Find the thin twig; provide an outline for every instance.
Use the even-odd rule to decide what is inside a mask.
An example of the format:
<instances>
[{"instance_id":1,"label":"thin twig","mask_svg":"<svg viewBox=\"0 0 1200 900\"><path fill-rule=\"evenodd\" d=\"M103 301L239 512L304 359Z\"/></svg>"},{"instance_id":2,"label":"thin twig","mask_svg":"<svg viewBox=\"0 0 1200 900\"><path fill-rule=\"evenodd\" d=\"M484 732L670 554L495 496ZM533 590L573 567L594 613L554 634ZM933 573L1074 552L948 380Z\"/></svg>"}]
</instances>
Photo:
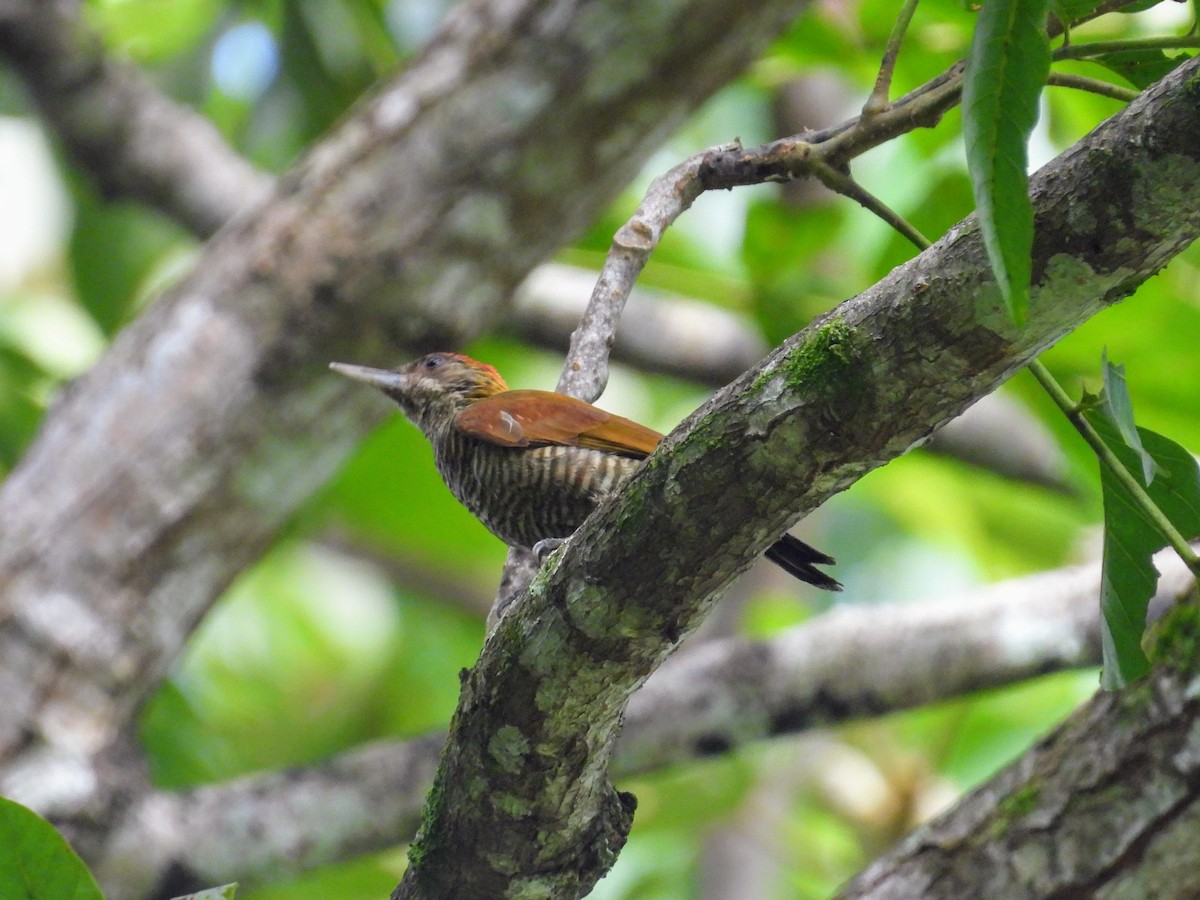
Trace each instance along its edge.
<instances>
[{"instance_id":1,"label":"thin twig","mask_svg":"<svg viewBox=\"0 0 1200 900\"><path fill-rule=\"evenodd\" d=\"M900 48L919 0L905 0L893 26L873 89L862 109L862 117L868 118L881 112L888 106L891 83Z\"/></svg>"},{"instance_id":2,"label":"thin twig","mask_svg":"<svg viewBox=\"0 0 1200 900\"><path fill-rule=\"evenodd\" d=\"M587 307L572 337L571 343L557 387L558 391L592 402L598 398L607 384L609 355L623 308L635 281L667 228L685 211L704 190L699 177L703 165L710 156L741 149L739 141L708 149L693 156L653 180L635 214L616 233Z\"/></svg>"},{"instance_id":3,"label":"thin twig","mask_svg":"<svg viewBox=\"0 0 1200 900\"><path fill-rule=\"evenodd\" d=\"M1106 14L1120 10L1140 1L1138 0L1105 0L1085 15L1073 20L1069 23L1063 23L1053 16L1047 26L1047 34L1051 39L1068 33L1070 27L1080 25L1094 20Z\"/></svg>"},{"instance_id":4,"label":"thin twig","mask_svg":"<svg viewBox=\"0 0 1200 900\"><path fill-rule=\"evenodd\" d=\"M1138 96L1138 91L1130 88L1126 88L1100 80L1069 73L1051 72L1047 79L1047 85L1077 89L1103 96L1123 102L1130 102Z\"/></svg>"},{"instance_id":5,"label":"thin twig","mask_svg":"<svg viewBox=\"0 0 1200 900\"><path fill-rule=\"evenodd\" d=\"M918 229L859 184L852 176L832 168L818 160L814 165L814 174L830 189L853 200L874 214L913 243L920 252L931 246L931 242Z\"/></svg>"},{"instance_id":6,"label":"thin twig","mask_svg":"<svg viewBox=\"0 0 1200 900\"><path fill-rule=\"evenodd\" d=\"M739 141L712 147L686 160L653 181L635 215L617 232L586 311L575 331L557 390L591 401L601 394L607 380L607 361L620 313L636 279L665 230L705 191L773 181L786 181L843 168L849 160L897 136L918 127L932 127L959 99L964 65L960 62L865 120L861 116L831 128L779 140L745 151Z\"/></svg>"},{"instance_id":7,"label":"thin twig","mask_svg":"<svg viewBox=\"0 0 1200 900\"><path fill-rule=\"evenodd\" d=\"M890 104L886 109L868 118L860 116L829 128L779 139L757 147L710 154L701 169L700 176L704 190L718 190L768 182L782 182L813 176L815 167L823 163L835 169L844 169L850 160L900 135L921 127L934 127L948 110L958 103L961 93L964 64L960 61L945 72Z\"/></svg>"},{"instance_id":8,"label":"thin twig","mask_svg":"<svg viewBox=\"0 0 1200 900\"><path fill-rule=\"evenodd\" d=\"M1200 37L1193 35L1183 36L1153 37L1106 41L1096 41L1063 46L1053 51L1052 57L1054 61L1083 59L1106 54L1139 50L1192 49L1200 47Z\"/></svg>"}]
</instances>

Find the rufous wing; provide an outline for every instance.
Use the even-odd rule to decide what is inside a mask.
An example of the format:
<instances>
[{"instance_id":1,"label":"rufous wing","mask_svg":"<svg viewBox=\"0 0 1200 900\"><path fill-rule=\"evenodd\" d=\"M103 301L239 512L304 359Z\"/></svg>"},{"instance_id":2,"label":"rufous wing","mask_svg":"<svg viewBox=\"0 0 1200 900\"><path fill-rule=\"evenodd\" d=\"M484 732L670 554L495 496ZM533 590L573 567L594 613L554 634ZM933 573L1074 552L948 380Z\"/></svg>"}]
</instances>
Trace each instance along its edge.
<instances>
[{"instance_id":1,"label":"rufous wing","mask_svg":"<svg viewBox=\"0 0 1200 900\"><path fill-rule=\"evenodd\" d=\"M498 445L516 447L551 444L568 445L602 450L638 457L648 456L662 439L662 435L628 419L609 413L583 401L559 393L531 390L516 390L502 392L476 402L458 414L456 422L459 429L472 436Z\"/></svg>"}]
</instances>

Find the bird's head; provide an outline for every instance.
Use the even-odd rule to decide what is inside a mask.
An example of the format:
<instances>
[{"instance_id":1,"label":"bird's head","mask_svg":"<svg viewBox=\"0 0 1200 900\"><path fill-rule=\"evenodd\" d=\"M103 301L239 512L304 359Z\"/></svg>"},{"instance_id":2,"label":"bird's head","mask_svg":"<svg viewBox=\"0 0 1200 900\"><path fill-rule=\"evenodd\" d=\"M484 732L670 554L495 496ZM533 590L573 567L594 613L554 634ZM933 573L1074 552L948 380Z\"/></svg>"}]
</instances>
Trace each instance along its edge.
<instances>
[{"instance_id":1,"label":"bird's head","mask_svg":"<svg viewBox=\"0 0 1200 900\"><path fill-rule=\"evenodd\" d=\"M478 400L507 390L507 385L493 367L461 354L446 352L435 352L392 370L379 369L333 362L329 367L342 375L375 387L397 402L410 420L428 434L442 424L450 422L457 413Z\"/></svg>"}]
</instances>

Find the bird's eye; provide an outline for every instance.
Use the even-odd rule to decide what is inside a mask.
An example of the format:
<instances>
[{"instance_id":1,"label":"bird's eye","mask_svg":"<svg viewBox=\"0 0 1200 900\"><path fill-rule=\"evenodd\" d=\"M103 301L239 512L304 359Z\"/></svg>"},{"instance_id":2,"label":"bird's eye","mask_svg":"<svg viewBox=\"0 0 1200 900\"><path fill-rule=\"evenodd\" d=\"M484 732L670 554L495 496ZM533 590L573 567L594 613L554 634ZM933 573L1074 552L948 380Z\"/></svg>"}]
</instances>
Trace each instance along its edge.
<instances>
[{"instance_id":1,"label":"bird's eye","mask_svg":"<svg viewBox=\"0 0 1200 900\"><path fill-rule=\"evenodd\" d=\"M436 355L426 356L423 362L424 368L428 370L434 369L440 366L443 362L442 357Z\"/></svg>"}]
</instances>

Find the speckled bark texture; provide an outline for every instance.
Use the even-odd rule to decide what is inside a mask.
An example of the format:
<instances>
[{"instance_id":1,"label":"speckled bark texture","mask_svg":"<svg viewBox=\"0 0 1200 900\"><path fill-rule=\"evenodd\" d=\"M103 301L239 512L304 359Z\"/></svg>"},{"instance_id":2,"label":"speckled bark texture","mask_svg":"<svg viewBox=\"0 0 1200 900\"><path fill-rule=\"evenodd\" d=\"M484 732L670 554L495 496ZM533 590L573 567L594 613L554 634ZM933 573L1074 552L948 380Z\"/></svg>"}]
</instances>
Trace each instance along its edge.
<instances>
[{"instance_id":1,"label":"speckled bark texture","mask_svg":"<svg viewBox=\"0 0 1200 900\"><path fill-rule=\"evenodd\" d=\"M1200 170L1200 87L1192 61L1036 175L1033 186L1037 222L1031 311L1025 327L1015 328L1003 312L973 220L958 226L929 251L795 337L694 414L672 434L622 494L585 523L489 639L479 663L465 680L463 694L409 871L394 897L486 896L567 897L582 895L605 872L624 836L630 802L611 785L606 769L625 701L680 640L697 625L722 591L784 527L871 469L893 458L1008 377L1039 351L1137 286L1200 234L1200 207L1194 189Z\"/></svg>"},{"instance_id":2,"label":"speckled bark texture","mask_svg":"<svg viewBox=\"0 0 1200 900\"><path fill-rule=\"evenodd\" d=\"M875 863L838 894L842 898L957 900L967 896L1027 900L1066 898L1186 900L1200 896L1200 872L1195 849L1200 827L1200 686L1193 659L1191 672L1163 671L1123 692L1100 694L1058 730L939 820L917 832Z\"/></svg>"}]
</instances>

